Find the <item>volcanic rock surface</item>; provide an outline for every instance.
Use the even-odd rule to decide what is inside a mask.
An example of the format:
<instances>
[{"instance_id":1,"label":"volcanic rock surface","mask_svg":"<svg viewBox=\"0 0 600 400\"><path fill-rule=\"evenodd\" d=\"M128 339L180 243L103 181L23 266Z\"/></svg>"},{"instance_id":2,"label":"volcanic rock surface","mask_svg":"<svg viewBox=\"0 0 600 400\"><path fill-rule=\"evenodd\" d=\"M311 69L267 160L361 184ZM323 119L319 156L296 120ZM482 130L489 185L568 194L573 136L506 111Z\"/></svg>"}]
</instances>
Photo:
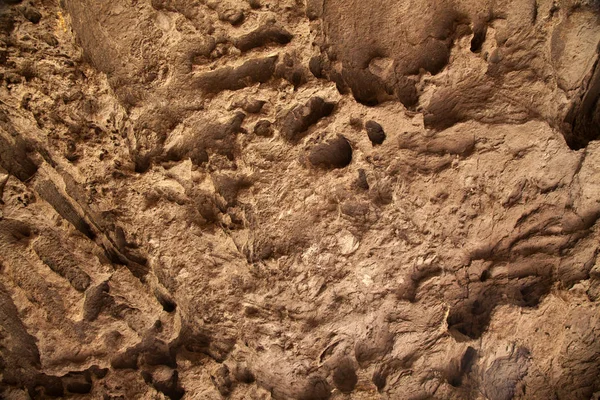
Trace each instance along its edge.
<instances>
[{"instance_id":1,"label":"volcanic rock surface","mask_svg":"<svg viewBox=\"0 0 600 400\"><path fill-rule=\"evenodd\" d=\"M0 3L0 398L147 399L452 399L495 400L528 399L585 400L600 398L600 100L600 3L587 0L6 0Z\"/></svg>"}]
</instances>

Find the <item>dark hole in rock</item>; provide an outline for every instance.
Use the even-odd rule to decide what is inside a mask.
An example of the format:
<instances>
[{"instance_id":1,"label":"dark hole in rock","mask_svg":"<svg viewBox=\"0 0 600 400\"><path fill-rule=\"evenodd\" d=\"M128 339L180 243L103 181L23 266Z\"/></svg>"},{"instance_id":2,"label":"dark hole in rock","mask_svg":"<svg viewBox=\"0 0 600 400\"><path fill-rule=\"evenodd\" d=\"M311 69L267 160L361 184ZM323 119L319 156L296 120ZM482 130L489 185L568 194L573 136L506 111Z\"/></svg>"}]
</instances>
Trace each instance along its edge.
<instances>
[{"instance_id":1,"label":"dark hole in rock","mask_svg":"<svg viewBox=\"0 0 600 400\"><path fill-rule=\"evenodd\" d=\"M261 112L262 109L266 102L262 100L258 100L254 99L255 100L246 100L242 105L242 109L247 112L252 114L256 114Z\"/></svg>"},{"instance_id":2,"label":"dark hole in rock","mask_svg":"<svg viewBox=\"0 0 600 400\"><path fill-rule=\"evenodd\" d=\"M458 376L454 376L448 379L448 382L451 386L455 387L459 387L462 385L462 381L461 377L457 375Z\"/></svg>"},{"instance_id":3,"label":"dark hole in rock","mask_svg":"<svg viewBox=\"0 0 600 400\"><path fill-rule=\"evenodd\" d=\"M141 375L144 380L147 384L152 384L153 382L153 378L150 372L146 371L141 371Z\"/></svg>"},{"instance_id":4,"label":"dark hole in rock","mask_svg":"<svg viewBox=\"0 0 600 400\"><path fill-rule=\"evenodd\" d=\"M0 32L1 32L8 35L13 31L14 27L14 16L12 13L8 12L4 12L0 13Z\"/></svg>"},{"instance_id":5,"label":"dark hole in rock","mask_svg":"<svg viewBox=\"0 0 600 400\"><path fill-rule=\"evenodd\" d=\"M485 305L477 305L479 314L475 315L471 312L474 305L462 304L455 310L451 310L447 318L447 322L450 330L455 330L468 337L474 339L479 338L483 333L489 324L491 312L495 303L485 303ZM481 311L478 307L482 307Z\"/></svg>"},{"instance_id":6,"label":"dark hole in rock","mask_svg":"<svg viewBox=\"0 0 600 400\"><path fill-rule=\"evenodd\" d=\"M44 374L38 374L34 379L34 381L28 389L29 394L33 399L42 398L46 398L47 396L54 397L60 397L64 395L64 391L63 384L61 379L57 377Z\"/></svg>"},{"instance_id":7,"label":"dark hole in rock","mask_svg":"<svg viewBox=\"0 0 600 400\"><path fill-rule=\"evenodd\" d=\"M380 145L386 140L386 135L381 125L373 120L366 122L365 126L369 138L374 147L376 145Z\"/></svg>"},{"instance_id":8,"label":"dark hole in rock","mask_svg":"<svg viewBox=\"0 0 600 400\"><path fill-rule=\"evenodd\" d=\"M472 304L471 313L474 315L480 315L484 313L485 312L485 308L479 300L475 300Z\"/></svg>"},{"instance_id":9,"label":"dark hole in rock","mask_svg":"<svg viewBox=\"0 0 600 400\"><path fill-rule=\"evenodd\" d=\"M462 359L461 360L461 371L464 375L465 374L470 372L473 364L477 355L477 352L473 347L469 346L463 355Z\"/></svg>"},{"instance_id":10,"label":"dark hole in rock","mask_svg":"<svg viewBox=\"0 0 600 400\"><path fill-rule=\"evenodd\" d=\"M490 278L490 272L488 270L484 270L481 274L480 279L481 282L485 282L486 280Z\"/></svg>"},{"instance_id":11,"label":"dark hole in rock","mask_svg":"<svg viewBox=\"0 0 600 400\"><path fill-rule=\"evenodd\" d=\"M309 69L313 76L319 79L324 77L323 76L323 66L322 59L318 56L314 56L310 59L309 64Z\"/></svg>"},{"instance_id":12,"label":"dark hole in rock","mask_svg":"<svg viewBox=\"0 0 600 400\"><path fill-rule=\"evenodd\" d=\"M477 351L473 347L469 346L466 350L461 359L459 364L454 361L454 365L450 367L448 379L449 384L454 387L459 387L463 385L463 381L465 376L470 372L476 356L477 356Z\"/></svg>"},{"instance_id":13,"label":"dark hole in rock","mask_svg":"<svg viewBox=\"0 0 600 400\"><path fill-rule=\"evenodd\" d=\"M523 300L525 306L529 307L533 307L537 306L540 302L543 296L548 293L551 287L551 280L547 279L523 286L519 291L522 296Z\"/></svg>"},{"instance_id":14,"label":"dark hole in rock","mask_svg":"<svg viewBox=\"0 0 600 400\"><path fill-rule=\"evenodd\" d=\"M258 136L265 137L269 137L273 136L273 129L272 124L270 121L266 120L261 120L256 123L256 124L254 128L254 133Z\"/></svg>"},{"instance_id":15,"label":"dark hole in rock","mask_svg":"<svg viewBox=\"0 0 600 400\"><path fill-rule=\"evenodd\" d=\"M29 21L35 24L39 23L42 17L42 15L39 11L34 8L29 6L25 6L21 11L24 17Z\"/></svg>"},{"instance_id":16,"label":"dark hole in rock","mask_svg":"<svg viewBox=\"0 0 600 400\"><path fill-rule=\"evenodd\" d=\"M568 113L565 119L566 126L563 132L567 145L573 150L578 150L587 146L590 141L596 140L600 140L600 68L597 63L591 80L588 85L587 89L581 100L574 103Z\"/></svg>"},{"instance_id":17,"label":"dark hole in rock","mask_svg":"<svg viewBox=\"0 0 600 400\"><path fill-rule=\"evenodd\" d=\"M195 332L188 327L184 328L177 341L176 346L182 346L188 351L192 353L206 353L211 345L212 340L208 333L202 332Z\"/></svg>"},{"instance_id":18,"label":"dark hole in rock","mask_svg":"<svg viewBox=\"0 0 600 400\"><path fill-rule=\"evenodd\" d=\"M374 383L377 388L378 392L382 392L385 387L387 383L387 376L386 372L382 369L379 369L374 372L372 379L373 384Z\"/></svg>"},{"instance_id":19,"label":"dark hole in rock","mask_svg":"<svg viewBox=\"0 0 600 400\"><path fill-rule=\"evenodd\" d=\"M237 365L233 372L234 377L236 381L248 384L255 382L255 378L251 371L244 365Z\"/></svg>"},{"instance_id":20,"label":"dark hole in rock","mask_svg":"<svg viewBox=\"0 0 600 400\"><path fill-rule=\"evenodd\" d=\"M334 369L333 376L333 381L335 385L341 392L345 393L349 393L353 391L357 383L358 379L357 375L353 366L350 360L344 360Z\"/></svg>"},{"instance_id":21,"label":"dark hole in rock","mask_svg":"<svg viewBox=\"0 0 600 400\"><path fill-rule=\"evenodd\" d=\"M324 143L317 145L312 149L308 157L310 163L317 167L328 169L344 168L350 164L352 160L352 147L346 138L340 135L336 138Z\"/></svg>"},{"instance_id":22,"label":"dark hole in rock","mask_svg":"<svg viewBox=\"0 0 600 400\"><path fill-rule=\"evenodd\" d=\"M158 301L161 305L164 311L170 313L176 310L177 306L177 305L174 300L170 298L170 296L157 290L155 292L155 296Z\"/></svg>"},{"instance_id":23,"label":"dark hole in rock","mask_svg":"<svg viewBox=\"0 0 600 400\"><path fill-rule=\"evenodd\" d=\"M268 24L262 26L251 32L237 39L235 45L238 49L244 52L248 51L254 48L266 46L270 44L275 44L284 45L292 41L293 35L284 29L272 24Z\"/></svg>"},{"instance_id":24,"label":"dark hole in rock","mask_svg":"<svg viewBox=\"0 0 600 400\"><path fill-rule=\"evenodd\" d=\"M455 375L448 378L448 383L453 387L460 387L462 384L462 377L459 375Z\"/></svg>"},{"instance_id":25,"label":"dark hole in rock","mask_svg":"<svg viewBox=\"0 0 600 400\"><path fill-rule=\"evenodd\" d=\"M381 79L366 70L356 69L343 69L341 79L349 86L356 101L367 106L375 106L381 102L380 96L385 93L387 93L385 86Z\"/></svg>"},{"instance_id":26,"label":"dark hole in rock","mask_svg":"<svg viewBox=\"0 0 600 400\"><path fill-rule=\"evenodd\" d=\"M144 364L152 366L165 365L174 368L176 367L175 354L175 349L168 346L162 341L157 339L152 342L144 345L145 349L141 356L140 364Z\"/></svg>"},{"instance_id":27,"label":"dark hole in rock","mask_svg":"<svg viewBox=\"0 0 600 400\"><path fill-rule=\"evenodd\" d=\"M92 382L89 376L82 375L84 374L71 373L64 377L63 376L63 381L67 390L72 393L81 394L85 394L89 393L92 389Z\"/></svg>"},{"instance_id":28,"label":"dark hole in rock","mask_svg":"<svg viewBox=\"0 0 600 400\"><path fill-rule=\"evenodd\" d=\"M144 173L150 169L152 160L150 155L146 155L142 156L142 155L137 154L135 155L134 156L134 161L135 165L134 170L137 173Z\"/></svg>"},{"instance_id":29,"label":"dark hole in rock","mask_svg":"<svg viewBox=\"0 0 600 400\"><path fill-rule=\"evenodd\" d=\"M474 35L471 41L471 45L470 48L471 52L475 53L479 53L481 50L482 46L485 41L487 32L487 27L488 26L485 25L478 27L477 26L474 30Z\"/></svg>"},{"instance_id":30,"label":"dark hole in rock","mask_svg":"<svg viewBox=\"0 0 600 400\"><path fill-rule=\"evenodd\" d=\"M209 161L209 157L207 151L204 149L199 149L196 151L191 153L190 155L190 159L193 164L198 166L208 162Z\"/></svg>"}]
</instances>

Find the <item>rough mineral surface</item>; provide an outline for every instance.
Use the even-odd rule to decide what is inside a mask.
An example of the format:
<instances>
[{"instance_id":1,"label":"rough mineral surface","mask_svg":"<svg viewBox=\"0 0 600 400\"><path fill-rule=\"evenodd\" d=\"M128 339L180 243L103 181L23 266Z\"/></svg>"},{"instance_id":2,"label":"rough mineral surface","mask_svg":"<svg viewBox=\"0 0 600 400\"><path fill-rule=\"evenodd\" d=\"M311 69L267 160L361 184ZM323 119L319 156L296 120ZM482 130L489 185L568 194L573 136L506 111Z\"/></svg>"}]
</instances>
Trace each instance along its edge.
<instances>
[{"instance_id":1,"label":"rough mineral surface","mask_svg":"<svg viewBox=\"0 0 600 400\"><path fill-rule=\"evenodd\" d=\"M508 400L512 399L583 400L600 398L600 2L589 0L0 0L0 399L275 399Z\"/></svg>"}]
</instances>

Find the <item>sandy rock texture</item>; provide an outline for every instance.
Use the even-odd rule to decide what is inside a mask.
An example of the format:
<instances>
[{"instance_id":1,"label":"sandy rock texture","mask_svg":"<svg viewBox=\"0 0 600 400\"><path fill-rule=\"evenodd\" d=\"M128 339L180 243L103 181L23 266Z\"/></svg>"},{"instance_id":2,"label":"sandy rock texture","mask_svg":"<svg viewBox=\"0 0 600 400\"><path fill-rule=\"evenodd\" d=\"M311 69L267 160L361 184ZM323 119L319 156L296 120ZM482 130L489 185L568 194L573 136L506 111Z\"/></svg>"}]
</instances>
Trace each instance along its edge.
<instances>
[{"instance_id":1,"label":"sandy rock texture","mask_svg":"<svg viewBox=\"0 0 600 400\"><path fill-rule=\"evenodd\" d=\"M600 129L600 2L581 0L5 0L0 3L0 399L290 399L495 400L528 399L583 400L600 398Z\"/></svg>"}]
</instances>

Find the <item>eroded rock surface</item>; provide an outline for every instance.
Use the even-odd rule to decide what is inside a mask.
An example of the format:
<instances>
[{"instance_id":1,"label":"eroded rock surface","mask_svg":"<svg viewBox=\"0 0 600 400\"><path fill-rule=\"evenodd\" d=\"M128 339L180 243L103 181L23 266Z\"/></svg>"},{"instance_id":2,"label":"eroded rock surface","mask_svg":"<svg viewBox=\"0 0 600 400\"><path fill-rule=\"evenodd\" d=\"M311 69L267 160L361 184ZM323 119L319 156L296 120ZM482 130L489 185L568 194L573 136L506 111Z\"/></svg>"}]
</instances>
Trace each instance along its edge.
<instances>
[{"instance_id":1,"label":"eroded rock surface","mask_svg":"<svg viewBox=\"0 0 600 400\"><path fill-rule=\"evenodd\" d=\"M0 397L8 399L44 398L295 399L598 399L600 395L600 129L599 75L600 3L586 0L374 0L247 0L114 0L13 0L0 3Z\"/></svg>"}]
</instances>

